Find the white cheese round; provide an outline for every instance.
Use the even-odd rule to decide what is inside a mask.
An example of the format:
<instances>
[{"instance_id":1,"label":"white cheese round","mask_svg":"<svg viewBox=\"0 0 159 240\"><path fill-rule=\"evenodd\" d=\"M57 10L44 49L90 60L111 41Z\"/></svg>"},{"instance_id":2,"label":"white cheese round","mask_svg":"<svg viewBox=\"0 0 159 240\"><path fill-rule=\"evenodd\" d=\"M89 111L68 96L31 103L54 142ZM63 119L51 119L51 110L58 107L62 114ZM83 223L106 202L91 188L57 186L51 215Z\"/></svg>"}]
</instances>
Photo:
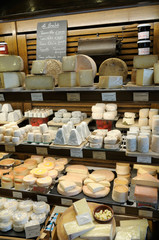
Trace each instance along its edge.
<instances>
[{"instance_id":1,"label":"white cheese round","mask_svg":"<svg viewBox=\"0 0 159 240\"><path fill-rule=\"evenodd\" d=\"M143 108L145 109L140 109L139 112L139 117L142 118L147 118L149 115L149 109L147 108Z\"/></svg>"},{"instance_id":2,"label":"white cheese round","mask_svg":"<svg viewBox=\"0 0 159 240\"><path fill-rule=\"evenodd\" d=\"M117 109L117 104L106 104L106 110L109 111L116 111Z\"/></svg>"},{"instance_id":3,"label":"white cheese round","mask_svg":"<svg viewBox=\"0 0 159 240\"><path fill-rule=\"evenodd\" d=\"M157 109L150 109L149 112L149 118L151 119L154 115L158 115L159 110Z\"/></svg>"},{"instance_id":4,"label":"white cheese round","mask_svg":"<svg viewBox=\"0 0 159 240\"><path fill-rule=\"evenodd\" d=\"M149 152L149 140L148 136L138 136L138 140L137 143L138 147L138 151L142 153L146 153Z\"/></svg>"},{"instance_id":5,"label":"white cheese round","mask_svg":"<svg viewBox=\"0 0 159 240\"><path fill-rule=\"evenodd\" d=\"M104 108L102 107L96 106L92 106L92 112L95 113L103 113L104 112Z\"/></svg>"},{"instance_id":6,"label":"white cheese round","mask_svg":"<svg viewBox=\"0 0 159 240\"><path fill-rule=\"evenodd\" d=\"M103 113L95 112L92 113L92 118L95 119L100 120L98 119L103 119Z\"/></svg>"},{"instance_id":7,"label":"white cheese round","mask_svg":"<svg viewBox=\"0 0 159 240\"><path fill-rule=\"evenodd\" d=\"M126 147L127 151L134 152L137 150L137 137L133 135L128 135L126 138Z\"/></svg>"}]
</instances>

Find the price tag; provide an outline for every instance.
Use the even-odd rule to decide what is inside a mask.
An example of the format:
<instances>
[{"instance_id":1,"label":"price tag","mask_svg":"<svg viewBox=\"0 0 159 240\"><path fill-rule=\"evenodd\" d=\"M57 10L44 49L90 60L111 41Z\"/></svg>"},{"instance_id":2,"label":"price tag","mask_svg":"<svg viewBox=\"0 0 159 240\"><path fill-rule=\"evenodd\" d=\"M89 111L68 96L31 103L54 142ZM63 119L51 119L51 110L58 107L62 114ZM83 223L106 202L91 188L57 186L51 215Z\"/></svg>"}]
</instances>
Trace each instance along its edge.
<instances>
[{"instance_id":1,"label":"price tag","mask_svg":"<svg viewBox=\"0 0 159 240\"><path fill-rule=\"evenodd\" d=\"M17 192L13 191L13 197L16 198L22 199L22 192Z\"/></svg>"},{"instance_id":2,"label":"price tag","mask_svg":"<svg viewBox=\"0 0 159 240\"><path fill-rule=\"evenodd\" d=\"M33 238L39 236L40 236L40 224L36 225L33 225L25 228L25 231L26 239Z\"/></svg>"},{"instance_id":3,"label":"price tag","mask_svg":"<svg viewBox=\"0 0 159 240\"><path fill-rule=\"evenodd\" d=\"M149 92L134 92L133 95L133 101L137 102L140 101L147 101L145 102L149 101Z\"/></svg>"},{"instance_id":4,"label":"price tag","mask_svg":"<svg viewBox=\"0 0 159 240\"><path fill-rule=\"evenodd\" d=\"M150 156L137 156L137 162L140 163L151 163L151 161L152 161Z\"/></svg>"},{"instance_id":5,"label":"price tag","mask_svg":"<svg viewBox=\"0 0 159 240\"><path fill-rule=\"evenodd\" d=\"M80 101L80 93L67 93L67 101Z\"/></svg>"},{"instance_id":6,"label":"price tag","mask_svg":"<svg viewBox=\"0 0 159 240\"><path fill-rule=\"evenodd\" d=\"M41 201L48 202L47 196L37 195L37 201Z\"/></svg>"},{"instance_id":7,"label":"price tag","mask_svg":"<svg viewBox=\"0 0 159 240\"><path fill-rule=\"evenodd\" d=\"M106 160L106 152L98 151L93 151L93 159L101 159Z\"/></svg>"},{"instance_id":8,"label":"price tag","mask_svg":"<svg viewBox=\"0 0 159 240\"><path fill-rule=\"evenodd\" d=\"M115 206L113 206L113 211L118 214L125 214L125 207Z\"/></svg>"},{"instance_id":9,"label":"price tag","mask_svg":"<svg viewBox=\"0 0 159 240\"><path fill-rule=\"evenodd\" d=\"M74 203L73 202L71 199L67 199L61 198L61 204L63 205L70 206Z\"/></svg>"},{"instance_id":10,"label":"price tag","mask_svg":"<svg viewBox=\"0 0 159 240\"><path fill-rule=\"evenodd\" d=\"M41 93L31 93L31 100L34 101L43 101L43 94Z\"/></svg>"},{"instance_id":11,"label":"price tag","mask_svg":"<svg viewBox=\"0 0 159 240\"><path fill-rule=\"evenodd\" d=\"M0 94L0 101L5 101L4 94Z\"/></svg>"},{"instance_id":12,"label":"price tag","mask_svg":"<svg viewBox=\"0 0 159 240\"><path fill-rule=\"evenodd\" d=\"M87 213L81 214L76 216L76 217L78 224L78 225L82 225L86 224L90 222L92 222L92 220L90 215L87 211Z\"/></svg>"},{"instance_id":13,"label":"price tag","mask_svg":"<svg viewBox=\"0 0 159 240\"><path fill-rule=\"evenodd\" d=\"M144 210L139 210L138 214L140 215L138 216L149 218L149 217L152 218L153 216L153 212L152 211Z\"/></svg>"},{"instance_id":14,"label":"price tag","mask_svg":"<svg viewBox=\"0 0 159 240\"><path fill-rule=\"evenodd\" d=\"M70 149L70 156L72 157L83 158L83 153L82 149Z\"/></svg>"},{"instance_id":15,"label":"price tag","mask_svg":"<svg viewBox=\"0 0 159 240\"><path fill-rule=\"evenodd\" d=\"M5 145L5 151L8 152L15 152L15 146L11 145Z\"/></svg>"},{"instance_id":16,"label":"price tag","mask_svg":"<svg viewBox=\"0 0 159 240\"><path fill-rule=\"evenodd\" d=\"M37 155L48 155L48 149L45 147L36 147L36 151Z\"/></svg>"},{"instance_id":17,"label":"price tag","mask_svg":"<svg viewBox=\"0 0 159 240\"><path fill-rule=\"evenodd\" d=\"M116 101L116 92L111 92L109 93L102 93L102 101Z\"/></svg>"}]
</instances>

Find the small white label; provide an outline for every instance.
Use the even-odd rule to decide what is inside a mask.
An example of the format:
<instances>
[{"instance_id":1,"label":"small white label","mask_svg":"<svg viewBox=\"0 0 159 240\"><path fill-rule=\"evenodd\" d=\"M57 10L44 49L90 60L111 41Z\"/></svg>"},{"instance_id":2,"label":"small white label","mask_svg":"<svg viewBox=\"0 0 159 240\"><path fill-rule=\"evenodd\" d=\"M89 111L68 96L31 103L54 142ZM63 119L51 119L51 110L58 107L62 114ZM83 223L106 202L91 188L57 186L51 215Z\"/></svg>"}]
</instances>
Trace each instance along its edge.
<instances>
[{"instance_id":1,"label":"small white label","mask_svg":"<svg viewBox=\"0 0 159 240\"><path fill-rule=\"evenodd\" d=\"M67 101L80 101L80 93L67 93Z\"/></svg>"},{"instance_id":2,"label":"small white label","mask_svg":"<svg viewBox=\"0 0 159 240\"><path fill-rule=\"evenodd\" d=\"M33 238L39 236L40 236L40 224L36 225L33 225L29 227L26 227L25 230L26 239Z\"/></svg>"},{"instance_id":3,"label":"small white label","mask_svg":"<svg viewBox=\"0 0 159 240\"><path fill-rule=\"evenodd\" d=\"M133 95L133 101L137 102L138 101L149 101L149 93L147 92L134 92Z\"/></svg>"},{"instance_id":4,"label":"small white label","mask_svg":"<svg viewBox=\"0 0 159 240\"><path fill-rule=\"evenodd\" d=\"M43 101L43 94L41 93L31 93L31 100L34 101Z\"/></svg>"},{"instance_id":5,"label":"small white label","mask_svg":"<svg viewBox=\"0 0 159 240\"><path fill-rule=\"evenodd\" d=\"M93 151L93 159L101 159L106 160L106 152L98 151Z\"/></svg>"},{"instance_id":6,"label":"small white label","mask_svg":"<svg viewBox=\"0 0 159 240\"><path fill-rule=\"evenodd\" d=\"M0 47L0 51L5 51L5 47Z\"/></svg>"},{"instance_id":7,"label":"small white label","mask_svg":"<svg viewBox=\"0 0 159 240\"><path fill-rule=\"evenodd\" d=\"M137 162L140 163L151 163L151 161L152 161L150 156L137 156Z\"/></svg>"},{"instance_id":8,"label":"small white label","mask_svg":"<svg viewBox=\"0 0 159 240\"><path fill-rule=\"evenodd\" d=\"M145 39L149 39L149 31L144 31L146 32L138 32L138 40Z\"/></svg>"},{"instance_id":9,"label":"small white label","mask_svg":"<svg viewBox=\"0 0 159 240\"><path fill-rule=\"evenodd\" d=\"M16 198L22 199L22 192L17 192L13 191L13 197Z\"/></svg>"},{"instance_id":10,"label":"small white label","mask_svg":"<svg viewBox=\"0 0 159 240\"><path fill-rule=\"evenodd\" d=\"M71 206L73 203L74 202L70 199L61 198L61 204L67 206Z\"/></svg>"},{"instance_id":11,"label":"small white label","mask_svg":"<svg viewBox=\"0 0 159 240\"><path fill-rule=\"evenodd\" d=\"M70 149L70 156L72 157L83 158L83 153L82 149Z\"/></svg>"},{"instance_id":12,"label":"small white label","mask_svg":"<svg viewBox=\"0 0 159 240\"><path fill-rule=\"evenodd\" d=\"M37 155L48 155L48 149L44 147L36 147L36 151Z\"/></svg>"},{"instance_id":13,"label":"small white label","mask_svg":"<svg viewBox=\"0 0 159 240\"><path fill-rule=\"evenodd\" d=\"M37 201L41 201L48 202L47 196L37 195Z\"/></svg>"},{"instance_id":14,"label":"small white label","mask_svg":"<svg viewBox=\"0 0 159 240\"><path fill-rule=\"evenodd\" d=\"M115 206L113 206L113 211L116 213L121 214L125 214L125 207Z\"/></svg>"},{"instance_id":15,"label":"small white label","mask_svg":"<svg viewBox=\"0 0 159 240\"><path fill-rule=\"evenodd\" d=\"M11 145L5 145L5 152L15 152L15 146Z\"/></svg>"},{"instance_id":16,"label":"small white label","mask_svg":"<svg viewBox=\"0 0 159 240\"><path fill-rule=\"evenodd\" d=\"M102 101L116 101L116 92L111 92L109 93L102 93Z\"/></svg>"},{"instance_id":17,"label":"small white label","mask_svg":"<svg viewBox=\"0 0 159 240\"><path fill-rule=\"evenodd\" d=\"M0 101L5 101L4 94L0 94Z\"/></svg>"},{"instance_id":18,"label":"small white label","mask_svg":"<svg viewBox=\"0 0 159 240\"><path fill-rule=\"evenodd\" d=\"M76 216L76 217L78 224L79 225L83 225L88 223L92 221L90 214L87 212L88 213L81 214Z\"/></svg>"},{"instance_id":19,"label":"small white label","mask_svg":"<svg viewBox=\"0 0 159 240\"><path fill-rule=\"evenodd\" d=\"M150 47L146 48L138 48L138 55L149 55L150 53Z\"/></svg>"},{"instance_id":20,"label":"small white label","mask_svg":"<svg viewBox=\"0 0 159 240\"><path fill-rule=\"evenodd\" d=\"M152 211L144 210L139 210L139 214L138 212L139 216L149 218L149 217L152 218L153 216L153 212Z\"/></svg>"}]
</instances>

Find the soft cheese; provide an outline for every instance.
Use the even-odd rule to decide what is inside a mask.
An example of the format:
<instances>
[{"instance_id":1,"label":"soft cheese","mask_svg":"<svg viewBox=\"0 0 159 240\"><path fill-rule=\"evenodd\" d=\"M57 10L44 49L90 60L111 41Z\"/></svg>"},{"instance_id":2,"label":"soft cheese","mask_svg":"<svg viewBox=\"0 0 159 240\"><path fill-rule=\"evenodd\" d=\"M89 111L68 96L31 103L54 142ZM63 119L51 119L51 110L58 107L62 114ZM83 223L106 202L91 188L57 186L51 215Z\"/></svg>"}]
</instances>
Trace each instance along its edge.
<instances>
[{"instance_id":1,"label":"soft cheese","mask_svg":"<svg viewBox=\"0 0 159 240\"><path fill-rule=\"evenodd\" d=\"M143 69L150 68L154 66L154 63L157 63L158 59L158 56L156 55L136 55L138 56L134 56L133 63L133 67L135 68L139 68Z\"/></svg>"},{"instance_id":2,"label":"soft cheese","mask_svg":"<svg viewBox=\"0 0 159 240\"><path fill-rule=\"evenodd\" d=\"M88 232L84 234L81 235L81 238L89 240L111 240L112 238L112 224L96 224L95 227L96 228L94 228Z\"/></svg>"},{"instance_id":3,"label":"soft cheese","mask_svg":"<svg viewBox=\"0 0 159 240\"><path fill-rule=\"evenodd\" d=\"M105 187L101 184L97 183L88 183L87 185L88 189L94 193L98 192L99 191L104 190Z\"/></svg>"}]
</instances>

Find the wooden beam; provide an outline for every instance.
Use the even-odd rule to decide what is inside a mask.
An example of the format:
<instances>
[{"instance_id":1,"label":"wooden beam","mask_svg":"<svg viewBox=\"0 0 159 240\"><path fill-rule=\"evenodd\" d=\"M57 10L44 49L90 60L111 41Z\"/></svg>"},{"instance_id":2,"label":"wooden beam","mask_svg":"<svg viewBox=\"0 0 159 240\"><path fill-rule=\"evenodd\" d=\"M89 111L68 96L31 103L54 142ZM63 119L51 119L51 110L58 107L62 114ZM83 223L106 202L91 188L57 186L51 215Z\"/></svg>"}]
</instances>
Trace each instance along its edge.
<instances>
[{"instance_id":1,"label":"wooden beam","mask_svg":"<svg viewBox=\"0 0 159 240\"><path fill-rule=\"evenodd\" d=\"M153 54L157 54L159 57L159 22L155 22L154 25L154 33L153 48Z\"/></svg>"},{"instance_id":2,"label":"wooden beam","mask_svg":"<svg viewBox=\"0 0 159 240\"><path fill-rule=\"evenodd\" d=\"M24 70L27 75L28 73L28 62L27 49L26 40L26 36L24 35L17 35L18 51L18 55L21 56L24 62Z\"/></svg>"}]
</instances>

